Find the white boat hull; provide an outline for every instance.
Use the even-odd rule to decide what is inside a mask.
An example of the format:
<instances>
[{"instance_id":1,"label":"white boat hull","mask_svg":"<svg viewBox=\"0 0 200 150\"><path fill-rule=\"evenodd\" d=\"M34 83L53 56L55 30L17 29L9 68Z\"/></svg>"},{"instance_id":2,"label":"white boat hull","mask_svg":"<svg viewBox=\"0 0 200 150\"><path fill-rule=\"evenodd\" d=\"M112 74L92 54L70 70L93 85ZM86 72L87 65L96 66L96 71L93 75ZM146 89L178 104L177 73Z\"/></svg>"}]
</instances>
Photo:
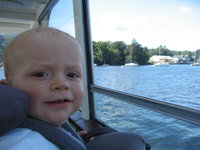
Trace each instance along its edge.
<instances>
[{"instance_id":1,"label":"white boat hull","mask_svg":"<svg viewBox=\"0 0 200 150\"><path fill-rule=\"evenodd\" d=\"M123 66L138 66L138 64L134 63L127 63Z\"/></svg>"}]
</instances>

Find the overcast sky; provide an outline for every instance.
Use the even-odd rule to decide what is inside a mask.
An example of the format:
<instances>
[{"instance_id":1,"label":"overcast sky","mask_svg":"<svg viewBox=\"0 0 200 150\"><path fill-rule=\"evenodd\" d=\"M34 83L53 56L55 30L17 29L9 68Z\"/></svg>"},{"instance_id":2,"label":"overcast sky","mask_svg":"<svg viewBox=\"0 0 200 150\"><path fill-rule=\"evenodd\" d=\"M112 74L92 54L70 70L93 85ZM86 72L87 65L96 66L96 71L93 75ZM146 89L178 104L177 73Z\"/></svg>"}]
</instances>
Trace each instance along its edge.
<instances>
[{"instance_id":1,"label":"overcast sky","mask_svg":"<svg viewBox=\"0 0 200 150\"><path fill-rule=\"evenodd\" d=\"M92 27L92 39L96 41L123 41L129 45L134 37L142 46L150 48L156 48L160 45L165 45L168 49L173 50L189 50L193 51L199 49L200 49L200 0L116 0L91 0L90 3L91 27Z\"/></svg>"}]
</instances>

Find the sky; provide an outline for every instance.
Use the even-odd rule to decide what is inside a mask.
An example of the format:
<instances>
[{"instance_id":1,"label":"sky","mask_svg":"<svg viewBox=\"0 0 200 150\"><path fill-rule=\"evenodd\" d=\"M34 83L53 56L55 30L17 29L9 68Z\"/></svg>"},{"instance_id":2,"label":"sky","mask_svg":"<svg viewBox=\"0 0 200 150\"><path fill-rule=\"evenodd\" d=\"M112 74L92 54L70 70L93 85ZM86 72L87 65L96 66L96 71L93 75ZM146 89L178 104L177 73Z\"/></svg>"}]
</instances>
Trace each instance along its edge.
<instances>
[{"instance_id":1,"label":"sky","mask_svg":"<svg viewBox=\"0 0 200 150\"><path fill-rule=\"evenodd\" d=\"M92 40L97 41L123 41L127 44L131 44L131 41L135 38L139 44L140 44L144 47L153 48L157 48L161 45L165 46L171 50L187 50L194 51L200 48L200 0L116 0L90 0L90 11L92 36Z\"/></svg>"},{"instance_id":2,"label":"sky","mask_svg":"<svg viewBox=\"0 0 200 150\"><path fill-rule=\"evenodd\" d=\"M49 21L49 26L56 28L57 28L68 33L74 37L75 37L74 21L73 8L73 0L59 0L55 7L52 10Z\"/></svg>"},{"instance_id":3,"label":"sky","mask_svg":"<svg viewBox=\"0 0 200 150\"><path fill-rule=\"evenodd\" d=\"M184 50L195 51L200 49L200 0L89 0L90 8L91 32L93 41L123 41L127 44L131 44L131 42L134 38L140 44L144 47L150 48L158 48L160 45L165 46L170 50ZM73 0L60 0L52 12L50 26L55 27L67 32L73 36L75 36L75 31L73 9Z\"/></svg>"}]
</instances>

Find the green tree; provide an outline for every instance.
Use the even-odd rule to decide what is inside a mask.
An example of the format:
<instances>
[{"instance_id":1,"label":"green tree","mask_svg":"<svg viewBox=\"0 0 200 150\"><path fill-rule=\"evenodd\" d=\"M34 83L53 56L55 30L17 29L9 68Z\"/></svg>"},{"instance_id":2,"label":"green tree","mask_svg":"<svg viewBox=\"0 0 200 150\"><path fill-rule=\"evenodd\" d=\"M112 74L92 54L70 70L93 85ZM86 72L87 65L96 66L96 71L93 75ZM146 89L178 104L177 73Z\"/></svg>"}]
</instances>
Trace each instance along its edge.
<instances>
[{"instance_id":1,"label":"green tree","mask_svg":"<svg viewBox=\"0 0 200 150\"><path fill-rule=\"evenodd\" d=\"M160 55L168 56L172 56L172 55L171 51L165 48L161 48L160 51Z\"/></svg>"},{"instance_id":2,"label":"green tree","mask_svg":"<svg viewBox=\"0 0 200 150\"><path fill-rule=\"evenodd\" d=\"M0 50L3 50L4 48L4 44L5 40L3 36L1 34L0 36Z\"/></svg>"},{"instance_id":3,"label":"green tree","mask_svg":"<svg viewBox=\"0 0 200 150\"><path fill-rule=\"evenodd\" d=\"M3 52L4 51L0 50L0 65L3 61Z\"/></svg>"},{"instance_id":4,"label":"green tree","mask_svg":"<svg viewBox=\"0 0 200 150\"><path fill-rule=\"evenodd\" d=\"M109 65L119 65L119 53L118 49L109 48Z\"/></svg>"},{"instance_id":5,"label":"green tree","mask_svg":"<svg viewBox=\"0 0 200 150\"><path fill-rule=\"evenodd\" d=\"M158 55L159 54L159 50L157 49L152 49L154 48L150 49L149 50L149 57L150 57L154 55Z\"/></svg>"},{"instance_id":6,"label":"green tree","mask_svg":"<svg viewBox=\"0 0 200 150\"><path fill-rule=\"evenodd\" d=\"M102 52L99 46L99 43L94 41L92 42L93 46L93 51L94 63L98 65L101 65L102 63Z\"/></svg>"},{"instance_id":7,"label":"green tree","mask_svg":"<svg viewBox=\"0 0 200 150\"><path fill-rule=\"evenodd\" d=\"M94 63L98 64L96 65L110 64L109 55L109 50L110 42L105 42L99 41L101 42L93 42L93 47Z\"/></svg>"},{"instance_id":8,"label":"green tree","mask_svg":"<svg viewBox=\"0 0 200 150\"><path fill-rule=\"evenodd\" d=\"M113 59L112 61L114 65L124 65L125 61L125 50L127 46L123 41L117 41L112 43L111 42L110 49L111 53L114 54L114 58L111 59Z\"/></svg>"},{"instance_id":9,"label":"green tree","mask_svg":"<svg viewBox=\"0 0 200 150\"><path fill-rule=\"evenodd\" d=\"M13 39L16 35L0 35L0 64L3 60L3 52L5 48Z\"/></svg>"},{"instance_id":10,"label":"green tree","mask_svg":"<svg viewBox=\"0 0 200 150\"><path fill-rule=\"evenodd\" d=\"M147 64L149 57L149 52L147 48L143 48L140 44L136 43L131 44L129 47L128 47L130 55L131 56L127 55L126 60L128 62L132 62L140 64L138 65L143 65Z\"/></svg>"},{"instance_id":11,"label":"green tree","mask_svg":"<svg viewBox=\"0 0 200 150\"><path fill-rule=\"evenodd\" d=\"M1 34L0 36L0 65L2 63L3 59L3 54L4 44L5 40Z\"/></svg>"},{"instance_id":12,"label":"green tree","mask_svg":"<svg viewBox=\"0 0 200 150\"><path fill-rule=\"evenodd\" d=\"M172 56L176 56L179 55L180 56L181 55L181 51L177 51L173 50L174 51L170 51L172 55Z\"/></svg>"},{"instance_id":13,"label":"green tree","mask_svg":"<svg viewBox=\"0 0 200 150\"><path fill-rule=\"evenodd\" d=\"M198 49L197 51L196 49L195 61L200 61L200 49Z\"/></svg>"}]
</instances>

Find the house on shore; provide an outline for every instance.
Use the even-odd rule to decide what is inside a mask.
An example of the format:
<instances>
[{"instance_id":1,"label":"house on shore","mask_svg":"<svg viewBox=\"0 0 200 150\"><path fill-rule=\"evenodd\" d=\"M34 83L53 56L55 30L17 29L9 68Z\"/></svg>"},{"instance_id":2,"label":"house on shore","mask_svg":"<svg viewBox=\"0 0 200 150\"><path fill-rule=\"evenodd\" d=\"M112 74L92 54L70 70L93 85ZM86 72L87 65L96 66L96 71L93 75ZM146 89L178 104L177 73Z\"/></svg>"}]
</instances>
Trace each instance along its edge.
<instances>
[{"instance_id":1,"label":"house on shore","mask_svg":"<svg viewBox=\"0 0 200 150\"><path fill-rule=\"evenodd\" d=\"M166 56L156 55L152 55L154 56L150 57L149 62L153 64L160 63L170 63L168 64L172 63L173 58L170 56Z\"/></svg>"}]
</instances>

